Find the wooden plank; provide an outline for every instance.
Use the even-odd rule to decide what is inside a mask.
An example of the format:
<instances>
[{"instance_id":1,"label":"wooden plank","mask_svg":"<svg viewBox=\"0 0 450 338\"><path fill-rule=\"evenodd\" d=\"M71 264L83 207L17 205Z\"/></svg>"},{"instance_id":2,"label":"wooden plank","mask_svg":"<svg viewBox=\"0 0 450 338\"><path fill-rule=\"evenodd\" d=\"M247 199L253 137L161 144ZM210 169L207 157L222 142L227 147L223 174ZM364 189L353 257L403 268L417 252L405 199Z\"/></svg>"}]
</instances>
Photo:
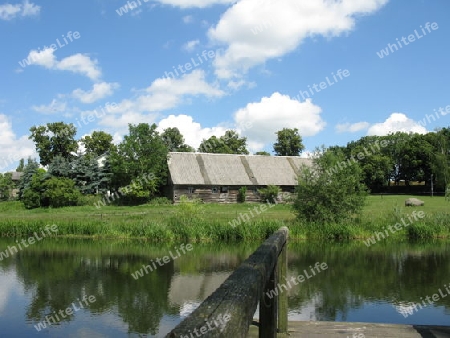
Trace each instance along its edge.
<instances>
[{"instance_id":1,"label":"wooden plank","mask_svg":"<svg viewBox=\"0 0 450 338\"><path fill-rule=\"evenodd\" d=\"M266 281L270 278L275 268L280 252L286 244L288 233L288 227L282 227L265 241L258 249L231 274L229 278L190 315L166 336L170 338L189 338L202 336L202 338L217 337L246 337ZM224 320L225 316L229 320Z\"/></svg>"},{"instance_id":2,"label":"wooden plank","mask_svg":"<svg viewBox=\"0 0 450 338\"><path fill-rule=\"evenodd\" d=\"M450 338L450 326L444 326L409 325L397 324L366 323L344 322L307 321L297 322L289 321L288 326L288 335L279 334L278 337L288 337L293 338L297 337L308 338L331 337L354 338L370 338L374 337L385 338L417 338L421 337L430 338ZM252 325L247 337L252 338L258 337L258 328Z\"/></svg>"}]
</instances>

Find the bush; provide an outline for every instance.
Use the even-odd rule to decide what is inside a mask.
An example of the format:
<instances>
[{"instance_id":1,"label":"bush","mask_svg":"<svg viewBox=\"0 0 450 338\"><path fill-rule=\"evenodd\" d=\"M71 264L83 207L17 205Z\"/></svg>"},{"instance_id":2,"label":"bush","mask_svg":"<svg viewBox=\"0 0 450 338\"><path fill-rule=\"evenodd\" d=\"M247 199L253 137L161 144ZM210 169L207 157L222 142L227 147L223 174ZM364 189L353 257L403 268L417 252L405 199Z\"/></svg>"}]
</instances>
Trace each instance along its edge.
<instances>
[{"instance_id":1,"label":"bush","mask_svg":"<svg viewBox=\"0 0 450 338\"><path fill-rule=\"evenodd\" d=\"M172 201L166 197L156 197L152 199L148 202L148 205L152 205L156 206L161 205L172 205Z\"/></svg>"},{"instance_id":2,"label":"bush","mask_svg":"<svg viewBox=\"0 0 450 338\"><path fill-rule=\"evenodd\" d=\"M238 191L237 201L240 203L244 203L246 201L246 197L247 187L243 186Z\"/></svg>"},{"instance_id":3,"label":"bush","mask_svg":"<svg viewBox=\"0 0 450 338\"><path fill-rule=\"evenodd\" d=\"M332 151L328 151L318 150L313 161L313 167L304 167L299 170L299 183L296 191L297 195L293 206L298 218L303 221L314 222L321 224L332 223L341 223L355 215L360 214L364 205L367 194L366 188L362 181L362 170L357 163L352 163L345 158L342 152L338 150Z\"/></svg>"},{"instance_id":4,"label":"bush","mask_svg":"<svg viewBox=\"0 0 450 338\"><path fill-rule=\"evenodd\" d=\"M268 185L267 188L263 188L258 190L259 193L261 197L261 201L265 202L267 201L271 202L276 200L281 190L280 187L271 185Z\"/></svg>"},{"instance_id":5,"label":"bush","mask_svg":"<svg viewBox=\"0 0 450 338\"><path fill-rule=\"evenodd\" d=\"M39 193L36 192L29 188L23 191L22 197L22 201L26 209L30 209L39 208L40 206L40 197Z\"/></svg>"},{"instance_id":6,"label":"bush","mask_svg":"<svg viewBox=\"0 0 450 338\"><path fill-rule=\"evenodd\" d=\"M75 184L71 179L67 178L61 178L53 177L45 182L43 185L44 192L41 199L41 205L48 206L56 208L66 206L76 206L81 199L81 195L80 191L75 188Z\"/></svg>"}]
</instances>

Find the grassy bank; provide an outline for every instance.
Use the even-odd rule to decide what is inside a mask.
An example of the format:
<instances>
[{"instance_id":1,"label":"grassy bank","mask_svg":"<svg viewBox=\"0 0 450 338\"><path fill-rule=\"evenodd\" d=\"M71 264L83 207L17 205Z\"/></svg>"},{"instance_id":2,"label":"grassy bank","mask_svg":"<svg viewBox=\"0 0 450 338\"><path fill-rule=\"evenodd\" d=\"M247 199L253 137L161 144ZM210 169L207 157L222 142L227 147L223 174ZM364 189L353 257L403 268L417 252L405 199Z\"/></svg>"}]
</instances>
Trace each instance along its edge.
<instances>
[{"instance_id":1,"label":"grassy bank","mask_svg":"<svg viewBox=\"0 0 450 338\"><path fill-rule=\"evenodd\" d=\"M132 207L107 206L100 209L93 207L69 207L58 209L41 209L25 210L20 202L0 202L0 236L25 237L43 229L47 224L56 224L58 228L58 235L71 237L140 238L161 242L165 241L174 242L189 241L194 242L251 241L263 239L281 226L289 226L291 240L318 239L366 239L372 237L377 232L384 232L387 241L409 238L447 238L450 234L450 202L446 202L443 197L420 197L426 202L424 207L404 208L404 200L410 196L370 196L361 216L350 221L337 224L329 224L325 226L316 224L303 224L296 221L289 205L276 205L258 213L254 210L261 204L243 204L225 205L209 204L201 205L199 210L181 210L179 206L166 205L158 206L147 205ZM402 219L409 224L394 232L387 230L389 226L401 223ZM413 212L423 211L424 218L411 221L407 217Z\"/></svg>"}]
</instances>

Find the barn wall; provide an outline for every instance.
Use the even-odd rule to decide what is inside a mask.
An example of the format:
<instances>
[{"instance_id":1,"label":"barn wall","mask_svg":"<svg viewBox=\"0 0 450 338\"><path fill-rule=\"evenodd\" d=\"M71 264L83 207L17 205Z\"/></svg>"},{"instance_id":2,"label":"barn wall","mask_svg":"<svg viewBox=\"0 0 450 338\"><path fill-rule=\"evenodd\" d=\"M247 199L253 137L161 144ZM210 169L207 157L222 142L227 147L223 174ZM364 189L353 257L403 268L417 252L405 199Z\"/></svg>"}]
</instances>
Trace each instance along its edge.
<instances>
[{"instance_id":1,"label":"barn wall","mask_svg":"<svg viewBox=\"0 0 450 338\"><path fill-rule=\"evenodd\" d=\"M221 192L222 186L198 186L176 185L173 188L173 201L177 204L180 200L180 198L183 194L191 199L200 199L206 203L237 203L238 192L241 186L226 186L229 192ZM246 202L261 202L259 194L257 193L257 189L264 187L247 186L246 198ZM294 191L294 186L282 187L282 194L285 195ZM281 195L280 193L279 199L280 203L282 200ZM213 192L213 188L217 188L217 192Z\"/></svg>"}]
</instances>

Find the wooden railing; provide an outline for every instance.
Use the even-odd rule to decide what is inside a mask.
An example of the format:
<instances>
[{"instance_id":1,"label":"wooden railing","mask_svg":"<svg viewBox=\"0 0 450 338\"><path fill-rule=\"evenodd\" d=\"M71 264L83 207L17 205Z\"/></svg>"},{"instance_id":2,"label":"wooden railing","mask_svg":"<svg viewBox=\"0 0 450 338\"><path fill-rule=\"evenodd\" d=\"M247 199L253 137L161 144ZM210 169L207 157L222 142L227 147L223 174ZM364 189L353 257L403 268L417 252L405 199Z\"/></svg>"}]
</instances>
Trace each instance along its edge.
<instances>
[{"instance_id":1,"label":"wooden railing","mask_svg":"<svg viewBox=\"0 0 450 338\"><path fill-rule=\"evenodd\" d=\"M240 265L218 289L212 294L191 314L165 337L169 338L216 337L238 338L246 337L258 304L259 302L259 338L273 338L277 336L277 332L282 333L287 333L287 294L282 292L277 296L269 292L277 288L279 280L285 280L287 269L287 247L288 231L287 227L282 227L267 239L249 258Z\"/></svg>"}]
</instances>

